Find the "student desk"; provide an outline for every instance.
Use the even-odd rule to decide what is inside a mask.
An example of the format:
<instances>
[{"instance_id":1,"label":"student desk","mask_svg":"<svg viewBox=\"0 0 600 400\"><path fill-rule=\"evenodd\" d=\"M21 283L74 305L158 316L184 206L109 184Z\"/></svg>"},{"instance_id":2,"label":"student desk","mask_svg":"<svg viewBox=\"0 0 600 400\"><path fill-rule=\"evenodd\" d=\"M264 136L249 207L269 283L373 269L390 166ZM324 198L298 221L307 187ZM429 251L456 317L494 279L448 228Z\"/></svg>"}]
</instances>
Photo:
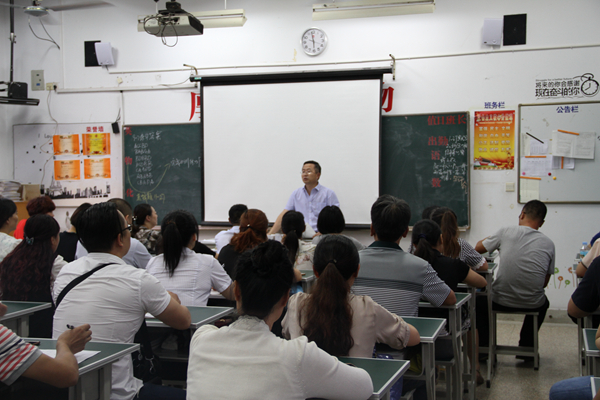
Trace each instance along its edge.
<instances>
[{"instance_id":1,"label":"student desk","mask_svg":"<svg viewBox=\"0 0 600 400\"><path fill-rule=\"evenodd\" d=\"M435 400L435 342L446 323L446 319L434 318L406 317L402 317L406 322L414 326L419 331L422 349L422 355L423 369L425 373L425 379L426 383L428 400Z\"/></svg>"},{"instance_id":2,"label":"student desk","mask_svg":"<svg viewBox=\"0 0 600 400\"><path fill-rule=\"evenodd\" d=\"M352 364L357 367L366 370L369 374L373 383L373 395L368 399L390 399L390 389L404 374L410 366L410 362L406 360L397 360L379 359L367 358L345 357L340 357L339 360L345 363Z\"/></svg>"},{"instance_id":3,"label":"student desk","mask_svg":"<svg viewBox=\"0 0 600 400\"><path fill-rule=\"evenodd\" d=\"M600 308L595 311L586 317L577 319L578 335L578 346L580 358L579 363L579 370L580 376L583 376L583 370L586 356L585 355L584 339L583 328L592 328L593 324L593 315L600 315Z\"/></svg>"},{"instance_id":4,"label":"student desk","mask_svg":"<svg viewBox=\"0 0 600 400\"><path fill-rule=\"evenodd\" d=\"M200 307L188 306L191 316L191 322L190 329L194 331L203 325L211 323L219 319L224 316L231 314L235 309L232 307L211 307L213 306ZM146 317L146 323L149 328L152 327L168 328L169 326L156 318L152 318Z\"/></svg>"},{"instance_id":5,"label":"student desk","mask_svg":"<svg viewBox=\"0 0 600 400\"><path fill-rule=\"evenodd\" d=\"M313 270L300 270L300 271L302 275L302 282L301 280L302 287L305 293L310 293L314 284L316 280L316 277Z\"/></svg>"},{"instance_id":6,"label":"student desk","mask_svg":"<svg viewBox=\"0 0 600 400\"><path fill-rule=\"evenodd\" d=\"M591 384L592 394L592 398L596 396L598 388L600 387L600 378L595 377L591 377Z\"/></svg>"},{"instance_id":7,"label":"student desk","mask_svg":"<svg viewBox=\"0 0 600 400\"><path fill-rule=\"evenodd\" d=\"M48 302L32 302L10 301L3 301L2 303L8 307L7 313L2 317L0 317L0 322L5 326L10 329L16 334L21 337L27 337L29 334L29 316L38 311L39 311L49 308L53 305Z\"/></svg>"},{"instance_id":8,"label":"student desk","mask_svg":"<svg viewBox=\"0 0 600 400\"><path fill-rule=\"evenodd\" d=\"M69 400L84 400L88 399L109 400L111 392L111 381L112 363L116 361L120 358L126 356L139 349L139 344L133 344L101 342L92 342L87 343L85 349L93 351L100 351L101 352L79 364L79 379L76 385L69 388ZM39 349L49 350L56 348L56 340L52 339L34 339L40 341Z\"/></svg>"},{"instance_id":9,"label":"student desk","mask_svg":"<svg viewBox=\"0 0 600 400\"><path fill-rule=\"evenodd\" d=\"M485 277L487 283L485 291L478 292L477 294L481 296L487 296L489 331L489 338L488 347L480 347L480 353L488 353L487 368L487 374L486 385L489 389L491 386L491 378L493 375L494 361L490 355L490 350L489 346L491 346L493 339L492 335L494 334L493 330L492 311L492 298L493 290L492 285L493 277L493 273L497 265L496 263L488 262L488 271L475 271Z\"/></svg>"},{"instance_id":10,"label":"student desk","mask_svg":"<svg viewBox=\"0 0 600 400\"><path fill-rule=\"evenodd\" d=\"M477 350L476 347L477 342L476 319L476 304L477 288L468 285L463 283L458 283L458 289L470 293L471 297L469 301L469 315L471 328L470 332L471 336L470 352L475 358ZM477 364L474 359L473 362L469 362L468 357L468 351L463 354L463 365L465 366L465 370L463 371L463 382L468 381L469 399L475 400L476 382L477 368ZM466 366L470 364L470 372L468 373L464 372L467 370Z\"/></svg>"},{"instance_id":11,"label":"student desk","mask_svg":"<svg viewBox=\"0 0 600 400\"><path fill-rule=\"evenodd\" d=\"M597 329L583 329L583 335L585 350L585 354L587 358L586 366L587 374L590 374L596 376L600 373L600 369L598 367L598 363L600 360L600 351L597 347L595 343Z\"/></svg>"},{"instance_id":12,"label":"student desk","mask_svg":"<svg viewBox=\"0 0 600 400\"><path fill-rule=\"evenodd\" d=\"M453 394L452 398L459 399L462 397L463 390L462 388L463 366L461 362L461 346L462 327L461 312L462 306L466 304L472 297L470 293L455 293L457 302L453 305L436 307L427 302L419 302L419 308L436 308L448 310L449 318L449 328L451 337L453 352L455 360L455 366L454 373L452 377L453 385ZM466 371L466 365L464 367Z\"/></svg>"}]
</instances>

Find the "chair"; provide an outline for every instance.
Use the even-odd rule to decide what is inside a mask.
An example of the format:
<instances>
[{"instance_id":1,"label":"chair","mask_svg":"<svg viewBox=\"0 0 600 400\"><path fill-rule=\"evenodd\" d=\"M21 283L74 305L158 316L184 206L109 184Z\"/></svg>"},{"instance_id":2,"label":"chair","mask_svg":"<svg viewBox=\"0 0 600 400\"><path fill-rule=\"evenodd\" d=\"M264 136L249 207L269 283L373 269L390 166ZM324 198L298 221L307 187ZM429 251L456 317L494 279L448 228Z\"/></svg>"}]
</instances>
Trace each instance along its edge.
<instances>
[{"instance_id":1,"label":"chair","mask_svg":"<svg viewBox=\"0 0 600 400\"><path fill-rule=\"evenodd\" d=\"M500 311L492 310L492 315L491 319L492 323L492 343L490 347L490 352L488 362L488 367L493 368L495 363L495 354L511 355L530 356L534 358L534 370L539 370L539 361L538 328L537 330L539 313L535 311ZM497 345L497 314L528 315L533 316L534 336L534 343L533 347L509 346L501 345Z\"/></svg>"}]
</instances>

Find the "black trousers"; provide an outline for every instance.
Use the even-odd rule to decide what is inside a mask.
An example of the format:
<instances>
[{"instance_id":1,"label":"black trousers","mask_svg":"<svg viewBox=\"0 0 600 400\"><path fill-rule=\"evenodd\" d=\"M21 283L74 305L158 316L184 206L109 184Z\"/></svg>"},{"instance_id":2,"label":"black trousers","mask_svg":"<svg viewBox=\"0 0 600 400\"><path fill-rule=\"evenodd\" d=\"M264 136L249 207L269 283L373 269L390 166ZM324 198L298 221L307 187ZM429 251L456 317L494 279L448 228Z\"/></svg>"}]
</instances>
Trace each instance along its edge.
<instances>
[{"instance_id":1,"label":"black trousers","mask_svg":"<svg viewBox=\"0 0 600 400\"><path fill-rule=\"evenodd\" d=\"M489 347L489 317L487 307L487 297L481 296L476 298L476 323L479 334L479 347ZM492 309L496 311L506 311L510 312L517 311L534 311L539 313L537 330L539 330L545 318L546 313L549 307L549 302L546 296L544 304L536 308L519 308L507 307L494 302L492 304ZM533 321L533 316L526 315L524 320L520 334L519 346L528 347L533 347L534 330Z\"/></svg>"}]
</instances>

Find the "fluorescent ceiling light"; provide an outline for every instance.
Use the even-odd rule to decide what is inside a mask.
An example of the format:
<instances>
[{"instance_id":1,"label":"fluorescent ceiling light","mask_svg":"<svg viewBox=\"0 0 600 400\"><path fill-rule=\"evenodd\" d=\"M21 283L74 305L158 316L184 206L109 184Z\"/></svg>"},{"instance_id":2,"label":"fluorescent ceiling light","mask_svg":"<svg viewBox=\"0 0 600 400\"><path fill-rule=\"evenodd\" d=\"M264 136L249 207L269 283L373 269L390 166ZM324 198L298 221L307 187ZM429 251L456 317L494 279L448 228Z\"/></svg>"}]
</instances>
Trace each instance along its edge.
<instances>
[{"instance_id":1,"label":"fluorescent ceiling light","mask_svg":"<svg viewBox=\"0 0 600 400\"><path fill-rule=\"evenodd\" d=\"M362 0L360 1L352 1L321 4L313 4L313 20L323 20L386 16L412 14L425 13L432 13L435 8L435 1L431 0L426 1L412 0Z\"/></svg>"},{"instance_id":2,"label":"fluorescent ceiling light","mask_svg":"<svg viewBox=\"0 0 600 400\"><path fill-rule=\"evenodd\" d=\"M199 20L203 24L204 28L236 27L240 27L244 25L247 20L244 9L233 9L231 10L224 10L201 12L194 12L190 13Z\"/></svg>"}]
</instances>

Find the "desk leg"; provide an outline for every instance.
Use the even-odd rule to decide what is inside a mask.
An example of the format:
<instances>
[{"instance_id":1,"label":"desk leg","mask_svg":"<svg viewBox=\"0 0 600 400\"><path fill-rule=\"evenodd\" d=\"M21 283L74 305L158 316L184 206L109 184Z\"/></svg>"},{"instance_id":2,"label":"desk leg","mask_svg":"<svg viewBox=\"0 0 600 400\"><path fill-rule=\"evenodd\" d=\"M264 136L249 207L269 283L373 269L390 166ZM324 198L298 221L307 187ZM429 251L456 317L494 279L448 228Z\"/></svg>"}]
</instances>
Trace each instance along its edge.
<instances>
[{"instance_id":1,"label":"desk leg","mask_svg":"<svg viewBox=\"0 0 600 400\"><path fill-rule=\"evenodd\" d=\"M495 322L492 317L492 274L486 274L486 279L487 283L486 287L487 295L488 310L489 332L488 350L487 373L487 380L486 385L489 389L491 386L491 379L493 375L494 371L493 370L495 366L494 364L495 358L494 350L495 326Z\"/></svg>"},{"instance_id":2,"label":"desk leg","mask_svg":"<svg viewBox=\"0 0 600 400\"><path fill-rule=\"evenodd\" d=\"M112 384L112 364L109 364L102 367L84 374L80 376L78 383L74 386L69 388L69 400L110 400Z\"/></svg>"},{"instance_id":3,"label":"desk leg","mask_svg":"<svg viewBox=\"0 0 600 400\"><path fill-rule=\"evenodd\" d=\"M29 318L28 316L24 316L22 317L17 319L16 323L16 327L17 331L16 334L21 337L29 337Z\"/></svg>"},{"instance_id":4,"label":"desk leg","mask_svg":"<svg viewBox=\"0 0 600 400\"><path fill-rule=\"evenodd\" d=\"M451 336L455 365L453 369L454 375L450 378L453 380L452 391L453 391L452 398L458 400L462 397L462 368L460 348L459 344L461 327L460 308L456 308L449 310L449 325L452 329Z\"/></svg>"},{"instance_id":5,"label":"desk leg","mask_svg":"<svg viewBox=\"0 0 600 400\"><path fill-rule=\"evenodd\" d=\"M435 383L435 350L434 343L422 343L423 359L423 367L425 370L426 382L426 386L427 396L428 400L436 400Z\"/></svg>"},{"instance_id":6,"label":"desk leg","mask_svg":"<svg viewBox=\"0 0 600 400\"><path fill-rule=\"evenodd\" d=\"M471 331L471 350L472 358L470 364L471 369L470 372L470 379L468 384L469 388L469 399L475 400L476 383L477 369L477 350L476 341L477 337L476 326L476 288L473 288L471 292L472 296L471 300L469 304L470 313ZM465 371L467 367L468 358L465 353Z\"/></svg>"},{"instance_id":7,"label":"desk leg","mask_svg":"<svg viewBox=\"0 0 600 400\"><path fill-rule=\"evenodd\" d=\"M578 347L579 363L578 361L579 367L579 375L583 377L583 365L585 361L585 350L583 344L583 336L582 338L583 333L582 318L578 318L577 320L577 324L578 332L577 330L578 340Z\"/></svg>"}]
</instances>

